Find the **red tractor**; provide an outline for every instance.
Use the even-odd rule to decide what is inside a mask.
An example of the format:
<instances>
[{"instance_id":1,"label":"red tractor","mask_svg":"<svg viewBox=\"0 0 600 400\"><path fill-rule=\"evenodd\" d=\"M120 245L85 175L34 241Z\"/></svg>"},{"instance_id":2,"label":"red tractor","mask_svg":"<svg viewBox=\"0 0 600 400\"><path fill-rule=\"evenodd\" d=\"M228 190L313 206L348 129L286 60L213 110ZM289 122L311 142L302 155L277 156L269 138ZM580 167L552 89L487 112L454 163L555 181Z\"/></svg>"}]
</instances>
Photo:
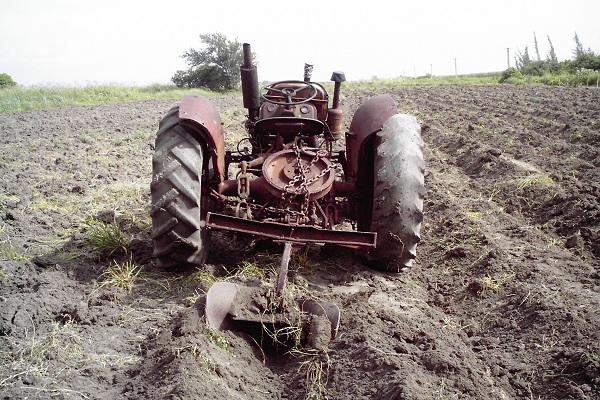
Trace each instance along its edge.
<instances>
[{"instance_id":1,"label":"red tractor","mask_svg":"<svg viewBox=\"0 0 600 400\"><path fill-rule=\"evenodd\" d=\"M356 111L345 137L345 145L338 143L343 136L342 111L339 106L341 83L346 80L342 72L333 72L334 89L332 102L323 85L310 81L311 66L305 66L304 80L278 81L260 88L249 45L244 43L244 64L240 66L244 106L249 113L245 125L248 136L238 143L236 150L226 152L220 116L216 108L205 98L195 95L184 96L179 107L172 108L160 122L153 160L153 177L151 186L154 253L159 267L178 268L185 265L200 266L205 262L209 250L210 232L216 229L255 234L284 244L275 297L280 299L285 285L289 260L292 252L309 243L332 244L353 248L363 255L368 266L389 271L400 271L411 266L420 238L419 232L423 217L424 177L423 142L420 135L421 129L415 117L398 113L394 100L387 94L366 100ZM231 317L231 304L241 291L239 285L223 282L211 288L207 296L206 312L209 324L220 329ZM334 335L339 321L339 310L329 302L302 301L300 311L329 317ZM236 167L237 175L229 176L231 164Z\"/></svg>"}]
</instances>

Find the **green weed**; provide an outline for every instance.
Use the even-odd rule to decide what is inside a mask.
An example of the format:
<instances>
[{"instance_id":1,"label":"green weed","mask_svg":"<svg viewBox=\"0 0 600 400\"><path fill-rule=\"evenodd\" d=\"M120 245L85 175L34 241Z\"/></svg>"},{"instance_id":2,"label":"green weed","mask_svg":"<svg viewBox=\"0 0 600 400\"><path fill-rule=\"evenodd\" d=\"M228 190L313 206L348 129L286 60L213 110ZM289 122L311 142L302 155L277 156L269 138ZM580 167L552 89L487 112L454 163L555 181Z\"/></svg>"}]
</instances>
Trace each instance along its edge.
<instances>
[{"instance_id":1,"label":"green weed","mask_svg":"<svg viewBox=\"0 0 600 400\"><path fill-rule=\"evenodd\" d=\"M233 352L230 342L222 335L217 331L212 329L208 329L204 334L208 341L225 351L232 356Z\"/></svg>"},{"instance_id":2,"label":"green weed","mask_svg":"<svg viewBox=\"0 0 600 400\"><path fill-rule=\"evenodd\" d=\"M596 366L600 367L600 354L599 354L592 350L589 350L585 352L580 356L580 363L584 365L593 364L598 365Z\"/></svg>"},{"instance_id":3,"label":"green weed","mask_svg":"<svg viewBox=\"0 0 600 400\"><path fill-rule=\"evenodd\" d=\"M119 226L95 220L92 220L88 222L89 227L85 241L93 250L100 251L107 251L111 254L118 250L125 252L130 240L121 230Z\"/></svg>"},{"instance_id":4,"label":"green weed","mask_svg":"<svg viewBox=\"0 0 600 400\"><path fill-rule=\"evenodd\" d=\"M205 294L203 290L202 293L197 290L199 289L195 289L193 293L187 296L183 299L184 304L188 306L192 306L193 305L197 302L199 298Z\"/></svg>"},{"instance_id":5,"label":"green weed","mask_svg":"<svg viewBox=\"0 0 600 400\"><path fill-rule=\"evenodd\" d=\"M131 291L136 280L141 271L141 267L135 264L130 257L129 261L119 262L114 261L110 263L105 272L101 273L101 278L103 281L103 285L109 285L123 288Z\"/></svg>"}]
</instances>

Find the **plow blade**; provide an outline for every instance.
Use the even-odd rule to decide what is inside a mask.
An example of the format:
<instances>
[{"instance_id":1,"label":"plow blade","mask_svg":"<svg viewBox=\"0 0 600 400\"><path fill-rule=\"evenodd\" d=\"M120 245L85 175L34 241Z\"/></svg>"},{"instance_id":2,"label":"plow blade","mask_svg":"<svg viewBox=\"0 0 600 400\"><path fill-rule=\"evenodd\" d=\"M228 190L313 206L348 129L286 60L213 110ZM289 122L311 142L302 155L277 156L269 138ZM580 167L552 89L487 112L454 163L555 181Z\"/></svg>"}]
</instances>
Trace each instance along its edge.
<instances>
[{"instance_id":1,"label":"plow blade","mask_svg":"<svg viewBox=\"0 0 600 400\"><path fill-rule=\"evenodd\" d=\"M215 330L265 331L269 334L277 336L277 332L307 331L306 339L309 346L317 348L326 346L337 334L340 321L340 310L334 303L311 299L301 299L292 304L281 307L270 306L264 288L246 286L228 282L219 282L212 286L207 293L205 313L208 325Z\"/></svg>"}]
</instances>

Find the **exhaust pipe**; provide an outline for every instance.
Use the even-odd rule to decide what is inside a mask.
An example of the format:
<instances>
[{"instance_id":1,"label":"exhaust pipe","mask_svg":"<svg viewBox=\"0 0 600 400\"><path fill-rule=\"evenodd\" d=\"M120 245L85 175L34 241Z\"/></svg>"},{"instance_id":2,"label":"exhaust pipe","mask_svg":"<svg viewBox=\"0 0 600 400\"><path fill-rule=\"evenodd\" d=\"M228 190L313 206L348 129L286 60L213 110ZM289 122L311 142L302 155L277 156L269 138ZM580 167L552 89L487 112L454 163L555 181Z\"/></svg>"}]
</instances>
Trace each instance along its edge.
<instances>
[{"instance_id":1,"label":"exhaust pipe","mask_svg":"<svg viewBox=\"0 0 600 400\"><path fill-rule=\"evenodd\" d=\"M248 114L251 121L255 121L258 117L258 113L260 105L260 99L259 86L256 66L252 62L252 53L250 44L244 42L243 47L244 62L240 67L241 80L242 84L243 102L244 107L248 109Z\"/></svg>"},{"instance_id":2,"label":"exhaust pipe","mask_svg":"<svg viewBox=\"0 0 600 400\"><path fill-rule=\"evenodd\" d=\"M342 111L339 107L339 101L340 95L341 83L346 81L344 72L338 71L334 71L330 80L334 82L334 91L332 107L328 109L327 124L332 135L335 140L339 139L341 137L343 129L343 116Z\"/></svg>"},{"instance_id":3,"label":"exhaust pipe","mask_svg":"<svg viewBox=\"0 0 600 400\"><path fill-rule=\"evenodd\" d=\"M304 82L305 82L309 83L311 80L313 69L313 65L308 63L305 63L304 68Z\"/></svg>"}]
</instances>

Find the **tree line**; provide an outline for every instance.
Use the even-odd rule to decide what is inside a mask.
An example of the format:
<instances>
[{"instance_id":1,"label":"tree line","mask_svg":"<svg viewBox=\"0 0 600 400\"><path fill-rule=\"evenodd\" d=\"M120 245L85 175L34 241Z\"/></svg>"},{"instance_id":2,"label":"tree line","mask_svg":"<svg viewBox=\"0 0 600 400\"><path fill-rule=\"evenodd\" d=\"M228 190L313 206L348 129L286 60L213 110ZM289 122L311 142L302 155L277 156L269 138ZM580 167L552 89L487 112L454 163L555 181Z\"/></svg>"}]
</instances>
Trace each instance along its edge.
<instances>
[{"instance_id":1,"label":"tree line","mask_svg":"<svg viewBox=\"0 0 600 400\"><path fill-rule=\"evenodd\" d=\"M530 53L527 45L523 52L517 51L515 62L516 68L524 75L542 76L546 74L557 74L564 73L575 74L583 70L600 71L600 55L593 52L589 47L585 49L577 33L575 33L574 38L575 46L572 52L572 59L569 60L559 61L557 57L550 37L547 34L547 38L549 45L549 50L544 60L541 58L538 46L537 38L534 31L534 52L533 57Z\"/></svg>"},{"instance_id":2,"label":"tree line","mask_svg":"<svg viewBox=\"0 0 600 400\"><path fill-rule=\"evenodd\" d=\"M224 91L237 89L240 83L239 72L239 67L243 62L242 44L237 39L231 40L221 33L199 34L203 47L199 50L191 48L182 55L188 65L189 69L177 71L171 79L176 86L184 88L197 88L201 87L214 91ZM524 52L517 51L515 58L516 68L510 68L502 73L501 83L516 79L520 79L524 76L572 75L581 79L579 83L572 79L572 84L587 84L590 78L596 83L600 67L600 55L595 53L589 48L584 47L576 32L573 39L575 43L571 59L559 61L550 37L546 35L549 49L545 57L540 54L537 37L534 31L533 54L530 53L529 47L525 45ZM255 54L252 59L257 59ZM589 78L590 72L593 77Z\"/></svg>"}]
</instances>

